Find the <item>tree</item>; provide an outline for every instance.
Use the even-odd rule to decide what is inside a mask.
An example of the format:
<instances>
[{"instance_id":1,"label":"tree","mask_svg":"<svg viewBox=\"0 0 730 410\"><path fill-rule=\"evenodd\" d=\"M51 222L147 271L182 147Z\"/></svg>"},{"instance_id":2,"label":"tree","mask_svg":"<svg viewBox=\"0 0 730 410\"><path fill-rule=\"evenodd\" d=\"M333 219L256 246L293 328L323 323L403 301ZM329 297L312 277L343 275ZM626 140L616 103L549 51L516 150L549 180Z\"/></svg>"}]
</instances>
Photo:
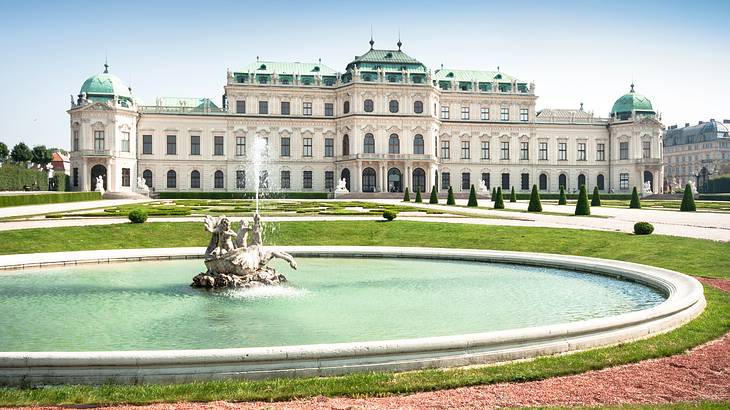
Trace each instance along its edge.
<instances>
[{"instance_id":1,"label":"tree","mask_svg":"<svg viewBox=\"0 0 730 410\"><path fill-rule=\"evenodd\" d=\"M510 198L510 202L517 202L515 190L513 185L511 188Z\"/></svg>"},{"instance_id":2,"label":"tree","mask_svg":"<svg viewBox=\"0 0 730 410\"><path fill-rule=\"evenodd\" d=\"M596 185L594 188L593 195L591 201L591 206L594 207L600 207L601 205L601 201L598 188Z\"/></svg>"},{"instance_id":3,"label":"tree","mask_svg":"<svg viewBox=\"0 0 730 410\"><path fill-rule=\"evenodd\" d=\"M429 204L438 204L438 198L435 184L432 188L431 194L430 195Z\"/></svg>"},{"instance_id":4,"label":"tree","mask_svg":"<svg viewBox=\"0 0 730 410\"><path fill-rule=\"evenodd\" d=\"M632 192L631 200L630 203L629 208L636 209L640 209L641 207L640 201L638 193L636 186L634 186Z\"/></svg>"},{"instance_id":5,"label":"tree","mask_svg":"<svg viewBox=\"0 0 730 410\"><path fill-rule=\"evenodd\" d=\"M8 159L9 155L9 150L6 144L1 142L0 143L0 162L4 162Z\"/></svg>"},{"instance_id":6,"label":"tree","mask_svg":"<svg viewBox=\"0 0 730 410\"><path fill-rule=\"evenodd\" d=\"M476 207L478 206L476 193L474 185L472 183L471 187L467 206L470 207Z\"/></svg>"},{"instance_id":7,"label":"tree","mask_svg":"<svg viewBox=\"0 0 730 410\"><path fill-rule=\"evenodd\" d=\"M450 186L449 185L447 200L447 205L455 205L455 200L452 187Z\"/></svg>"},{"instance_id":8,"label":"tree","mask_svg":"<svg viewBox=\"0 0 730 410\"><path fill-rule=\"evenodd\" d=\"M565 192L564 186L561 185L560 187L560 191L558 205L567 205L567 200Z\"/></svg>"},{"instance_id":9,"label":"tree","mask_svg":"<svg viewBox=\"0 0 730 410\"><path fill-rule=\"evenodd\" d=\"M495 201L496 197L497 190L496 187L493 187L492 189L491 198L493 202Z\"/></svg>"},{"instance_id":10,"label":"tree","mask_svg":"<svg viewBox=\"0 0 730 410\"><path fill-rule=\"evenodd\" d=\"M694 199L691 185L688 183L684 190L682 202L680 207L680 211L687 212L692 212L696 211L696 205Z\"/></svg>"},{"instance_id":11,"label":"tree","mask_svg":"<svg viewBox=\"0 0 730 410\"><path fill-rule=\"evenodd\" d=\"M528 207L528 212L542 212L542 208L539 194L538 190L537 185L533 185L531 193L530 200Z\"/></svg>"},{"instance_id":12,"label":"tree","mask_svg":"<svg viewBox=\"0 0 730 410\"><path fill-rule=\"evenodd\" d=\"M38 145L33 147L32 152L32 162L41 166L44 167L52 161L52 152L47 149L45 145Z\"/></svg>"},{"instance_id":13,"label":"tree","mask_svg":"<svg viewBox=\"0 0 730 410\"><path fill-rule=\"evenodd\" d=\"M14 146L10 154L11 158L14 162L21 163L26 163L32 160L32 152L25 143L20 142Z\"/></svg>"},{"instance_id":14,"label":"tree","mask_svg":"<svg viewBox=\"0 0 730 410\"><path fill-rule=\"evenodd\" d=\"M585 185L581 185L575 211L575 215L590 215L590 208L587 194L586 190Z\"/></svg>"},{"instance_id":15,"label":"tree","mask_svg":"<svg viewBox=\"0 0 730 410\"><path fill-rule=\"evenodd\" d=\"M498 187L497 190L495 197L494 204L494 209L504 209L504 202L501 187Z\"/></svg>"},{"instance_id":16,"label":"tree","mask_svg":"<svg viewBox=\"0 0 730 410\"><path fill-rule=\"evenodd\" d=\"M409 191L408 187L406 187L404 193L403 202L410 202L410 198Z\"/></svg>"},{"instance_id":17,"label":"tree","mask_svg":"<svg viewBox=\"0 0 730 410\"><path fill-rule=\"evenodd\" d=\"M416 193L415 203L422 203L422 198L420 189L418 189L417 188Z\"/></svg>"}]
</instances>

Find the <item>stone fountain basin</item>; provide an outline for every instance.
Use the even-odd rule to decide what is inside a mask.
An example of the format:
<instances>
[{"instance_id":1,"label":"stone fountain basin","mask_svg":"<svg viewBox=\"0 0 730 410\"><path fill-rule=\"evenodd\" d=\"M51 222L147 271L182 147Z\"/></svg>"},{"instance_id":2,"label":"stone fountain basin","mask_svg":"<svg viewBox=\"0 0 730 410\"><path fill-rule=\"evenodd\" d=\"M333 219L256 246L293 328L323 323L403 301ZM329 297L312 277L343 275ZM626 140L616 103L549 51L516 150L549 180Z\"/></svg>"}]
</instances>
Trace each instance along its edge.
<instances>
[{"instance_id":1,"label":"stone fountain basin","mask_svg":"<svg viewBox=\"0 0 730 410\"><path fill-rule=\"evenodd\" d=\"M382 247L336 247L297 246L293 247L274 247L299 257L414 258L502 263L559 268L611 276L638 282L657 289L667 295L667 300L652 308L614 316L569 323L480 333L395 340L274 347L186 350L80 352L0 352L0 385L17 386L60 384L146 383L172 383L231 378L258 379L280 377L332 376L355 372L396 371L485 364L581 350L644 338L676 328L698 316L706 305L702 286L696 279L680 273L639 264L592 258L548 254L460 249ZM49 253L0 256L0 269L36 268L42 266L176 259L202 259L205 248L162 248Z\"/></svg>"}]
</instances>

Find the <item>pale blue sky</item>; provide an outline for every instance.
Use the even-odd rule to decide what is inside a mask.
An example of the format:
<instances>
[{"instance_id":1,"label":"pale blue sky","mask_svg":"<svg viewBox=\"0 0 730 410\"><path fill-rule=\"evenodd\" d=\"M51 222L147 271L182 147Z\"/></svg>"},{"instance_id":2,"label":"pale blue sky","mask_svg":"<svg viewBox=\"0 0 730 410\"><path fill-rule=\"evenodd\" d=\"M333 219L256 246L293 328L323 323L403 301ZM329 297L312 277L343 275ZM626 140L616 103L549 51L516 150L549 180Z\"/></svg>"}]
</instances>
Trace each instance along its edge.
<instances>
[{"instance_id":1,"label":"pale blue sky","mask_svg":"<svg viewBox=\"0 0 730 410\"><path fill-rule=\"evenodd\" d=\"M469 69L500 69L523 80L536 82L539 108L577 108L582 101L587 109L606 117L615 99L627 91L633 78L637 91L649 97L667 125L730 117L730 1L615 1L507 2L430 1L298 2L195 1L53 2L0 0L0 122L3 126L0 140L11 146L21 140L30 144L69 147L67 111L71 94L76 95L85 78L102 71L106 52L113 72L132 86L135 96L151 103L158 96L210 97L220 102L227 69L242 67L260 57L267 60L321 61L341 72L352 57L367 51L371 23L377 48L394 48L400 28L404 51L434 70L440 66Z\"/></svg>"}]
</instances>

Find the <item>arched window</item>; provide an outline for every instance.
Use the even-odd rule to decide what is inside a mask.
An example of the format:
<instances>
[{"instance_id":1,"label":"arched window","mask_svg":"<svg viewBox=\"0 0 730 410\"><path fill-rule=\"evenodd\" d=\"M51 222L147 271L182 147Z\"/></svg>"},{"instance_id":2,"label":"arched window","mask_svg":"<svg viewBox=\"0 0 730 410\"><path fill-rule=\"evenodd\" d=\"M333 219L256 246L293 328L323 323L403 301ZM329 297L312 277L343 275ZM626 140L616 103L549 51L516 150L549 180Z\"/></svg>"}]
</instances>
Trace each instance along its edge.
<instances>
[{"instance_id":1,"label":"arched window","mask_svg":"<svg viewBox=\"0 0 730 410\"><path fill-rule=\"evenodd\" d=\"M399 109L399 104L397 100L390 100L389 105L389 111L392 113L397 113Z\"/></svg>"},{"instance_id":2,"label":"arched window","mask_svg":"<svg viewBox=\"0 0 730 410\"><path fill-rule=\"evenodd\" d=\"M399 138L397 134L391 134L389 140L389 154L400 154Z\"/></svg>"},{"instance_id":3,"label":"arched window","mask_svg":"<svg viewBox=\"0 0 730 410\"><path fill-rule=\"evenodd\" d=\"M342 155L345 156L349 156L349 137L346 133L343 137L342 144Z\"/></svg>"},{"instance_id":4,"label":"arched window","mask_svg":"<svg viewBox=\"0 0 730 410\"><path fill-rule=\"evenodd\" d=\"M349 113L350 109L350 103L349 101L345 101L343 104L343 113L345 114Z\"/></svg>"},{"instance_id":5,"label":"arched window","mask_svg":"<svg viewBox=\"0 0 730 410\"><path fill-rule=\"evenodd\" d=\"M426 188L426 182L425 171L421 168L415 168L412 173L413 181L413 190L416 192L425 192Z\"/></svg>"},{"instance_id":6,"label":"arched window","mask_svg":"<svg viewBox=\"0 0 730 410\"><path fill-rule=\"evenodd\" d=\"M150 188L152 188L152 181L153 175L151 170L148 169L143 171L143 175L142 175L145 180L145 184Z\"/></svg>"},{"instance_id":7,"label":"arched window","mask_svg":"<svg viewBox=\"0 0 730 410\"><path fill-rule=\"evenodd\" d=\"M341 172L341 174L340 179L344 179L346 183L346 187L349 192L351 190L350 179L350 172L348 168L344 168Z\"/></svg>"},{"instance_id":8,"label":"arched window","mask_svg":"<svg viewBox=\"0 0 730 410\"><path fill-rule=\"evenodd\" d=\"M372 100L371 99L367 99L365 100L364 101L364 111L367 112L372 112L374 108L374 105Z\"/></svg>"},{"instance_id":9,"label":"arched window","mask_svg":"<svg viewBox=\"0 0 730 410\"><path fill-rule=\"evenodd\" d=\"M544 173L543 173L539 175L539 190L547 190L548 188L548 178L546 174Z\"/></svg>"},{"instance_id":10,"label":"arched window","mask_svg":"<svg viewBox=\"0 0 730 410\"><path fill-rule=\"evenodd\" d=\"M602 174L598 174L597 177L596 184L599 190L602 191L605 189L604 186L604 175Z\"/></svg>"},{"instance_id":11,"label":"arched window","mask_svg":"<svg viewBox=\"0 0 730 410\"><path fill-rule=\"evenodd\" d=\"M190 188L200 188L200 172L196 170L195 170L191 172L190 183Z\"/></svg>"},{"instance_id":12,"label":"arched window","mask_svg":"<svg viewBox=\"0 0 730 410\"><path fill-rule=\"evenodd\" d=\"M416 154L424 154L424 140L422 135L418 134L417 133L414 137L413 146L413 153Z\"/></svg>"},{"instance_id":13,"label":"arched window","mask_svg":"<svg viewBox=\"0 0 730 410\"><path fill-rule=\"evenodd\" d=\"M362 192L375 192L376 188L376 171L372 168L368 167L363 170L362 175Z\"/></svg>"},{"instance_id":14,"label":"arched window","mask_svg":"<svg viewBox=\"0 0 730 410\"><path fill-rule=\"evenodd\" d=\"M567 176L564 174L560 174L559 177L559 187L562 187L567 190Z\"/></svg>"},{"instance_id":15,"label":"arched window","mask_svg":"<svg viewBox=\"0 0 730 410\"><path fill-rule=\"evenodd\" d=\"M219 170L214 173L214 188L216 188L220 189L224 188L224 175L222 171Z\"/></svg>"},{"instance_id":16,"label":"arched window","mask_svg":"<svg viewBox=\"0 0 730 410\"><path fill-rule=\"evenodd\" d=\"M176 188L176 172L173 170L169 170L167 173L167 188Z\"/></svg>"},{"instance_id":17,"label":"arched window","mask_svg":"<svg viewBox=\"0 0 730 410\"><path fill-rule=\"evenodd\" d=\"M375 142L374 137L372 133L366 133L364 139L364 147L363 152L366 153L375 153Z\"/></svg>"},{"instance_id":18,"label":"arched window","mask_svg":"<svg viewBox=\"0 0 730 410\"><path fill-rule=\"evenodd\" d=\"M419 114L423 113L423 102L419 100L414 102L414 113Z\"/></svg>"},{"instance_id":19,"label":"arched window","mask_svg":"<svg viewBox=\"0 0 730 410\"><path fill-rule=\"evenodd\" d=\"M586 184L586 178L584 174L579 174L578 179L578 188L579 190L581 186L585 186ZM586 189L588 188L586 185Z\"/></svg>"},{"instance_id":20,"label":"arched window","mask_svg":"<svg viewBox=\"0 0 730 410\"><path fill-rule=\"evenodd\" d=\"M402 179L402 175L401 171L397 168L391 168L388 172L387 176L388 180L388 192L403 192Z\"/></svg>"}]
</instances>

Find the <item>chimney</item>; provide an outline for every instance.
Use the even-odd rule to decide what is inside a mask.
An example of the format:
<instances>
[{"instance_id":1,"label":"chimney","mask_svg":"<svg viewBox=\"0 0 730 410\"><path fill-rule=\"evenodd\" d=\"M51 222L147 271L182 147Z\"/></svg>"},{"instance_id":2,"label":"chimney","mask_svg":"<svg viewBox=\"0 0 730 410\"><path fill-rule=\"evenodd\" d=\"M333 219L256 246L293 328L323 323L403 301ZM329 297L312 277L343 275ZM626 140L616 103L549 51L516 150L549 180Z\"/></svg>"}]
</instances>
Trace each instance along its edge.
<instances>
[{"instance_id":1,"label":"chimney","mask_svg":"<svg viewBox=\"0 0 730 410\"><path fill-rule=\"evenodd\" d=\"M711 121L709 122L715 122L715 119L713 118L709 120Z\"/></svg>"},{"instance_id":2,"label":"chimney","mask_svg":"<svg viewBox=\"0 0 730 410\"><path fill-rule=\"evenodd\" d=\"M685 123L685 127L689 127L690 125L690 123Z\"/></svg>"},{"instance_id":3,"label":"chimney","mask_svg":"<svg viewBox=\"0 0 730 410\"><path fill-rule=\"evenodd\" d=\"M730 124L730 119L724 119L723 122L725 124Z\"/></svg>"},{"instance_id":4,"label":"chimney","mask_svg":"<svg viewBox=\"0 0 730 410\"><path fill-rule=\"evenodd\" d=\"M698 124L699 125L701 125L705 123L703 121L699 121Z\"/></svg>"}]
</instances>

